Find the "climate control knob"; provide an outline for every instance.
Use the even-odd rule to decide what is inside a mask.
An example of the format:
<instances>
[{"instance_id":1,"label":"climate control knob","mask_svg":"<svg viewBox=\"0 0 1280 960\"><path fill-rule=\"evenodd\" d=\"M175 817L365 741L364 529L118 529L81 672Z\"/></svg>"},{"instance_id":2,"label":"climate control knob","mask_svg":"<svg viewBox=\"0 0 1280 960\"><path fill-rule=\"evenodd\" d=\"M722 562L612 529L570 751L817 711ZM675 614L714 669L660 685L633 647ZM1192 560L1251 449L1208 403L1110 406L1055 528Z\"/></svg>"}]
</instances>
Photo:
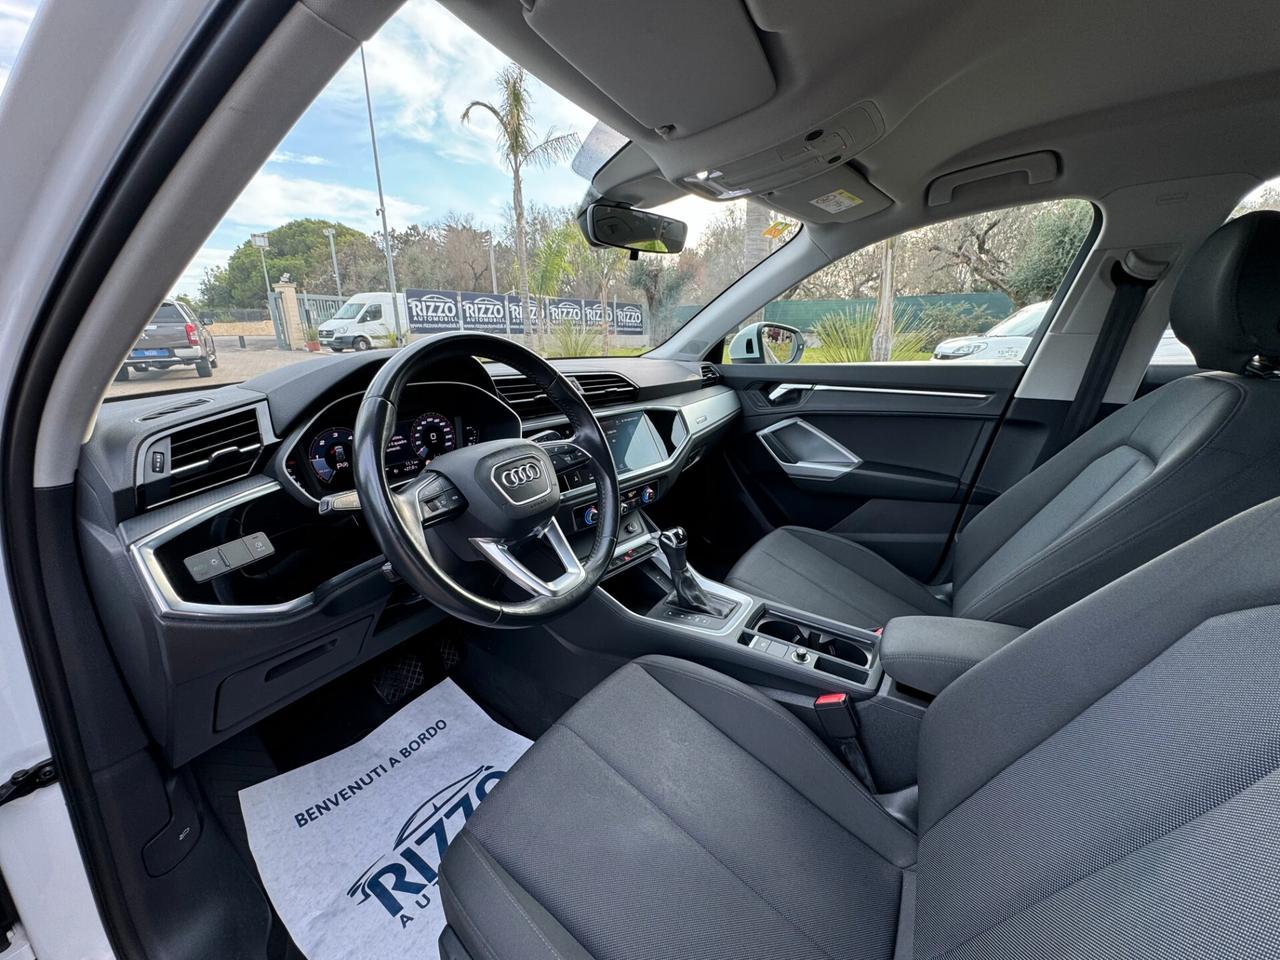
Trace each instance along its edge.
<instances>
[{"instance_id":1,"label":"climate control knob","mask_svg":"<svg viewBox=\"0 0 1280 960\"><path fill-rule=\"evenodd\" d=\"M593 526L597 522L599 511L595 505L591 505L585 509L582 515L583 523L587 526Z\"/></svg>"},{"instance_id":2,"label":"climate control knob","mask_svg":"<svg viewBox=\"0 0 1280 960\"><path fill-rule=\"evenodd\" d=\"M641 502L646 505L652 503L656 498L657 494L655 488L651 486L646 486L640 491L639 498Z\"/></svg>"}]
</instances>

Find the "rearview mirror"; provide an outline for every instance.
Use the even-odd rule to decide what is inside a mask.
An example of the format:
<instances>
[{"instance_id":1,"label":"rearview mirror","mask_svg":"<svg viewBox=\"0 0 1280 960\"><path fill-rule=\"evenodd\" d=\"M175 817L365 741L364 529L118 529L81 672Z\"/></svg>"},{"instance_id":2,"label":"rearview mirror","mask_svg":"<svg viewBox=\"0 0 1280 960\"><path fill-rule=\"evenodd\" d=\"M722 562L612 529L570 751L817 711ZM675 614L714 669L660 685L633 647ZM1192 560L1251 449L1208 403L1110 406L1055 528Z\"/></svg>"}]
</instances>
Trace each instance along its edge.
<instances>
[{"instance_id":1,"label":"rearview mirror","mask_svg":"<svg viewBox=\"0 0 1280 960\"><path fill-rule=\"evenodd\" d=\"M687 234L687 225L683 222L654 213L601 201L589 204L579 217L580 227L591 246L620 248L636 252L675 254L683 250Z\"/></svg>"},{"instance_id":2,"label":"rearview mirror","mask_svg":"<svg viewBox=\"0 0 1280 960\"><path fill-rule=\"evenodd\" d=\"M798 329L776 323L759 322L750 324L739 332L730 344L729 351L730 362L735 364L758 363L778 363L787 364L800 362L805 346L804 337Z\"/></svg>"}]
</instances>

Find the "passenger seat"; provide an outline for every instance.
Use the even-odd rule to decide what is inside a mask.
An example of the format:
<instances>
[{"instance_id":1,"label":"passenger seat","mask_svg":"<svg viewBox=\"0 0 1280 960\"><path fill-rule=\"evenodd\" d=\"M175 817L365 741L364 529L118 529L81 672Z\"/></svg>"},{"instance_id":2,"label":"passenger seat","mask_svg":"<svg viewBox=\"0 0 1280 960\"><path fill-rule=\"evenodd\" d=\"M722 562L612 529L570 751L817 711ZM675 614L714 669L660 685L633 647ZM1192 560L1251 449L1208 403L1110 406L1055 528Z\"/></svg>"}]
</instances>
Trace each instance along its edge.
<instances>
[{"instance_id":1,"label":"passenger seat","mask_svg":"<svg viewBox=\"0 0 1280 960\"><path fill-rule=\"evenodd\" d=\"M751 548L732 569L727 582L751 594L852 625L875 628L898 616L921 615L963 617L1031 627L1158 555L1245 510L1280 494L1280 384L1268 371L1280 362L1280 212L1264 211L1243 216L1220 227L1195 254L1176 287L1170 310L1173 330L1207 372L1174 381L1108 417L999 497L964 528L954 544L954 584L928 587L900 571L877 554L840 536L801 527L779 527Z\"/></svg>"}]
</instances>

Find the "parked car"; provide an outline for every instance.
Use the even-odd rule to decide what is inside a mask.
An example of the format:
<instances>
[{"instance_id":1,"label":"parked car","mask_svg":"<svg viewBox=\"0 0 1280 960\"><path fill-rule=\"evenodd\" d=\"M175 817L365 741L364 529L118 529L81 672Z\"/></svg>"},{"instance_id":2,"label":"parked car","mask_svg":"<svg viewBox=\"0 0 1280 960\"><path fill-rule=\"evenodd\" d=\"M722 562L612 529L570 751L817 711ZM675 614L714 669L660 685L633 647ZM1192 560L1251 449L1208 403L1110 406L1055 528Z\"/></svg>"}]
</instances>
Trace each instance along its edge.
<instances>
[{"instance_id":1,"label":"parked car","mask_svg":"<svg viewBox=\"0 0 1280 960\"><path fill-rule=\"evenodd\" d=\"M218 364L216 344L204 321L199 320L188 307L179 301L165 299L157 309L115 377L116 382L128 380L132 371L166 370L176 366L194 366L197 375L202 378L210 377Z\"/></svg>"},{"instance_id":2,"label":"parked car","mask_svg":"<svg viewBox=\"0 0 1280 960\"><path fill-rule=\"evenodd\" d=\"M1041 301L1024 307L998 323L983 334L949 339L938 344L934 351L933 360L965 360L976 361L1021 360L1036 334L1051 302Z\"/></svg>"},{"instance_id":3,"label":"parked car","mask_svg":"<svg viewBox=\"0 0 1280 960\"><path fill-rule=\"evenodd\" d=\"M395 341L395 314L393 310L393 295L385 292L356 293L345 302L333 316L318 327L318 339L322 346L327 346L334 352L340 353L347 349L362 351L378 346L392 346ZM408 329L408 316L404 294L396 294L394 303L398 309L402 331Z\"/></svg>"}]
</instances>

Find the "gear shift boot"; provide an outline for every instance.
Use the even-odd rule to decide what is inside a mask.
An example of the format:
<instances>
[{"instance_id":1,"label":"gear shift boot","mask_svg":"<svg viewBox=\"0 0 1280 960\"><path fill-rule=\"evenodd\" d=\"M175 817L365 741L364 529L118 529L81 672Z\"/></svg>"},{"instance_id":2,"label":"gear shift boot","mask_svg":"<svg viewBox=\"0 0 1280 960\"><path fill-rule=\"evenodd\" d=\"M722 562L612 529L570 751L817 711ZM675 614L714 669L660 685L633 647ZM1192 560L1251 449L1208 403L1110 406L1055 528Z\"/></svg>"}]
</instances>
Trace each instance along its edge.
<instances>
[{"instance_id":1,"label":"gear shift boot","mask_svg":"<svg viewBox=\"0 0 1280 960\"><path fill-rule=\"evenodd\" d=\"M678 608L723 619L733 613L733 606L708 595L699 584L688 565L687 558L688 537L683 527L674 527L661 533L659 545L667 561L674 587L673 595L667 599L667 603Z\"/></svg>"}]
</instances>

